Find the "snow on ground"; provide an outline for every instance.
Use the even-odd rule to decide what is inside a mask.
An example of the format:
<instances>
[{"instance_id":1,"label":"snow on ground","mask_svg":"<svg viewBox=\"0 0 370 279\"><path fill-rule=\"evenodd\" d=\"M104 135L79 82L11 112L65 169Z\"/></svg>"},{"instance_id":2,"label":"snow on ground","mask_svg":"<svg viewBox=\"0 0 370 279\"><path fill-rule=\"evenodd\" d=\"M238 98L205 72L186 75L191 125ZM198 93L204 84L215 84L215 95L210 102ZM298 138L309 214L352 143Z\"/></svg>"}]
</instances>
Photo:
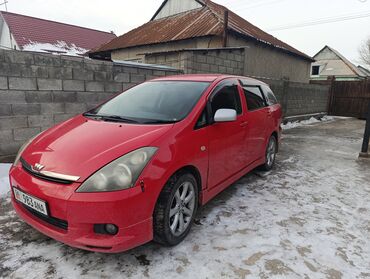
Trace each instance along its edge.
<instances>
[{"instance_id":1,"label":"snow on ground","mask_svg":"<svg viewBox=\"0 0 370 279\"><path fill-rule=\"evenodd\" d=\"M24 51L29 51L42 52L56 54L60 54L74 56L80 56L87 52L88 50L77 46L73 44L71 45L63 41L59 41L55 44L46 43L32 42L22 47Z\"/></svg>"},{"instance_id":2,"label":"snow on ground","mask_svg":"<svg viewBox=\"0 0 370 279\"><path fill-rule=\"evenodd\" d=\"M312 117L310 119L301 121L288 122L285 124L281 125L281 126L283 130L287 130L298 127L310 125L319 123L323 122L332 121L334 120L334 117L330 116L325 116L320 119L319 119Z\"/></svg>"},{"instance_id":3,"label":"snow on ground","mask_svg":"<svg viewBox=\"0 0 370 279\"><path fill-rule=\"evenodd\" d=\"M8 195L9 191L9 185L8 174L11 164L0 164L0 198L2 198Z\"/></svg>"},{"instance_id":4,"label":"snow on ground","mask_svg":"<svg viewBox=\"0 0 370 279\"><path fill-rule=\"evenodd\" d=\"M364 122L352 119L334 121L285 131L281 149L275 169L269 173L254 172L245 176L202 208L190 234L181 245L169 248L150 243L124 253L110 255L87 252L69 247L40 234L18 218L12 209L8 197L0 201L0 277L9 278L284 278L370 278L370 162L356 160L361 144Z\"/></svg>"}]
</instances>

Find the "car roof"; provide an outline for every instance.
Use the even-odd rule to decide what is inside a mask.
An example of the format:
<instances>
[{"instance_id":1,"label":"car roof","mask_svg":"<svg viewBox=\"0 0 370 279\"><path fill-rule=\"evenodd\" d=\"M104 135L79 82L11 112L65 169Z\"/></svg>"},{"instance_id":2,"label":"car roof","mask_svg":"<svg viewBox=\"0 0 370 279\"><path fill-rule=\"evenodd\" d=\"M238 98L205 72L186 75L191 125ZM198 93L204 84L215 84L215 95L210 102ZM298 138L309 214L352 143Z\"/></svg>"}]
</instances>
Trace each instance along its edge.
<instances>
[{"instance_id":1,"label":"car roof","mask_svg":"<svg viewBox=\"0 0 370 279\"><path fill-rule=\"evenodd\" d=\"M251 84L265 85L267 84L263 82L249 77L238 76L221 74L186 74L182 75L177 75L162 77L154 79L152 80L155 81L187 81L208 82L213 82L217 80L221 80L229 78L233 78L246 80L247 82Z\"/></svg>"}]
</instances>

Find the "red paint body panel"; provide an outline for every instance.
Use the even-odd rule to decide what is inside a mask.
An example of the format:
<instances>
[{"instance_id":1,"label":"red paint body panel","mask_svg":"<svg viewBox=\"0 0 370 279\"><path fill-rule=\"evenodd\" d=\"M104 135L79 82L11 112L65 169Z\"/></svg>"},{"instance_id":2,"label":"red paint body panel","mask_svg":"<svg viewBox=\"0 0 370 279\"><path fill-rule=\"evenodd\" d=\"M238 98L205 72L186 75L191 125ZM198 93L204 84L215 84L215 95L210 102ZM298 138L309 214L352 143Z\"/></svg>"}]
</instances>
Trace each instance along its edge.
<instances>
[{"instance_id":1,"label":"red paint body panel","mask_svg":"<svg viewBox=\"0 0 370 279\"><path fill-rule=\"evenodd\" d=\"M152 216L157 199L164 185L173 174L180 169L189 166L197 170L201 184L200 203L204 204L243 175L265 162L264 154L268 139L275 132L280 140L281 109L279 105L270 106L257 111L249 112L242 89L239 88L243 111L235 122L215 123L200 129L194 129L196 123L207 104L208 98L220 81L234 77L218 75L190 75L161 78L156 81L171 80L207 81L211 83L191 112L185 119L174 124L154 125L146 125L102 122L87 118L81 115L73 118L39 135L22 153L22 158L31 165L38 163L44 164L45 170L81 177L78 181L68 185L43 180L33 176L23 169L21 164L12 167L10 171L11 185L18 188L24 192L47 202L51 217L68 221L68 230L63 230L43 221L32 214L12 198L14 207L21 218L46 235L72 246L88 250L113 253L127 250L153 239ZM130 189L114 192L90 193L81 193L75 192L87 178L112 161L132 151L145 146L158 147L157 151L142 173L134 186ZM114 236L96 234L93 229L94 224L105 224L114 223L119 229L119 233ZM250 79L255 85L263 83Z\"/></svg>"}]
</instances>

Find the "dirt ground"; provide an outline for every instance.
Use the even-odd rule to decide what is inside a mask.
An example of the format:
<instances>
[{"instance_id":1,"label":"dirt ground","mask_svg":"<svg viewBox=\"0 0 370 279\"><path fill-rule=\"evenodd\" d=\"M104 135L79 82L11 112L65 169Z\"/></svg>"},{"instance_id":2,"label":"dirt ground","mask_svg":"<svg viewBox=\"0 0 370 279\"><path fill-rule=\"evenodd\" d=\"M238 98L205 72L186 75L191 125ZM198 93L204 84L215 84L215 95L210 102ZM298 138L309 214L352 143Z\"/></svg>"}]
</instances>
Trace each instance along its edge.
<instances>
[{"instance_id":1,"label":"dirt ground","mask_svg":"<svg viewBox=\"0 0 370 279\"><path fill-rule=\"evenodd\" d=\"M209 203L201 210L190 234L184 242L175 247L167 248L151 243L121 254L109 255L83 251L69 247L42 235L17 218L9 203L9 196L1 199L0 218L0 277L9 278L201 278L370 278L370 161L357 161L365 122L354 119L335 119L334 121L295 128L285 131L283 141L275 170L267 174L254 172L245 176Z\"/></svg>"}]
</instances>

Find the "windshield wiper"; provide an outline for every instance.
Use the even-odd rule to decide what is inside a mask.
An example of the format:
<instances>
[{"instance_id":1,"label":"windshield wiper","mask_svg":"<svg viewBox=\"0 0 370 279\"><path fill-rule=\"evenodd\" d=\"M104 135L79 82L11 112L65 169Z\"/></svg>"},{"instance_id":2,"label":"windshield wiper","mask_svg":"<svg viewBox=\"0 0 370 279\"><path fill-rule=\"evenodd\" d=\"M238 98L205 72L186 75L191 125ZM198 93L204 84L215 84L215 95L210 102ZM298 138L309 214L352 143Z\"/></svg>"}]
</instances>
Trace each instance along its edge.
<instances>
[{"instance_id":1,"label":"windshield wiper","mask_svg":"<svg viewBox=\"0 0 370 279\"><path fill-rule=\"evenodd\" d=\"M90 113L84 113L83 116L90 117L103 120L103 121L120 122L135 123L139 123L138 121L128 118L123 117L116 115L102 115Z\"/></svg>"},{"instance_id":2,"label":"windshield wiper","mask_svg":"<svg viewBox=\"0 0 370 279\"><path fill-rule=\"evenodd\" d=\"M119 122L136 123L140 123L138 121L128 118L123 117L116 115L112 115L104 116L106 115L102 116L101 115L102 120L106 121Z\"/></svg>"}]
</instances>

